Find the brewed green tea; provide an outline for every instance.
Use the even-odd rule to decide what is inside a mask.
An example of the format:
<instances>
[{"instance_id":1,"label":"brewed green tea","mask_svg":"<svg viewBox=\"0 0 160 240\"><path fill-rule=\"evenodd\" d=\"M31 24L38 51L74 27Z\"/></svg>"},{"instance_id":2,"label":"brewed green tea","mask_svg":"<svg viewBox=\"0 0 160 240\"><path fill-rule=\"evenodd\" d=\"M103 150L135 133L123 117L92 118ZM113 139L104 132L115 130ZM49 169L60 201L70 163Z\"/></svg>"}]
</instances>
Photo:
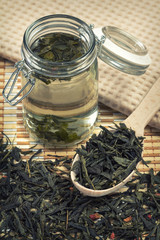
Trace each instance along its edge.
<instances>
[{"instance_id":1,"label":"brewed green tea","mask_svg":"<svg viewBox=\"0 0 160 240\"><path fill-rule=\"evenodd\" d=\"M48 145L63 147L76 144L89 136L92 132L97 118L98 110L98 91L97 78L98 80L97 71L97 60L95 59L87 68L85 67L80 70L76 66L76 62L86 54L88 50L88 47L81 37L72 35L67 33L49 33L36 39L31 46L31 49L35 56L39 58L41 62L48 66L53 66L50 75L40 73L37 71L33 71L33 76L35 80L34 90L23 100L23 113L25 126L33 137ZM73 68L77 68L77 72L73 75L70 71L70 64ZM25 84L26 82L25 76L22 76L22 83ZM64 76L64 69L68 72ZM27 87L25 91L29 91ZM56 71L56 75L54 76L55 71Z\"/></svg>"}]
</instances>

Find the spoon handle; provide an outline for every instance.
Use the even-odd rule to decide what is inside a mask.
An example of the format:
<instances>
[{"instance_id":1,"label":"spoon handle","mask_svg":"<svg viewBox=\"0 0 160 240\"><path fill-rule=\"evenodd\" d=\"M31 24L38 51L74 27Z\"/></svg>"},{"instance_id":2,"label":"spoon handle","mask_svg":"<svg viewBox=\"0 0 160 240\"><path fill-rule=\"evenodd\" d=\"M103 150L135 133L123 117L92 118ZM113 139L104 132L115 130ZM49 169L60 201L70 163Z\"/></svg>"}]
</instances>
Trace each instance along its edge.
<instances>
[{"instance_id":1,"label":"spoon handle","mask_svg":"<svg viewBox=\"0 0 160 240\"><path fill-rule=\"evenodd\" d=\"M137 136L143 136L145 127L149 122L155 114L160 108L160 77L153 85L138 106L130 115L124 122L128 128L132 128L135 132Z\"/></svg>"}]
</instances>

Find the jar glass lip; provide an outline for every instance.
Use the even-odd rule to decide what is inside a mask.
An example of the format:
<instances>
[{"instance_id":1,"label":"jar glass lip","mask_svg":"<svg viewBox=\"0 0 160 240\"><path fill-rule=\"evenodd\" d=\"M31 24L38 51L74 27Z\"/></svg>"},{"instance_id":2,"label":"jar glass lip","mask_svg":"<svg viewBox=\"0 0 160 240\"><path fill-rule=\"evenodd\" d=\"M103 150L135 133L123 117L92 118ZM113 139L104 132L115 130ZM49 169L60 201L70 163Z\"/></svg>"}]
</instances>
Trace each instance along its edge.
<instances>
[{"instance_id":1,"label":"jar glass lip","mask_svg":"<svg viewBox=\"0 0 160 240\"><path fill-rule=\"evenodd\" d=\"M101 43L100 48L98 55L100 59L109 65L123 72L134 75L140 75L144 73L150 65L151 61L148 51L145 45L138 39L129 33L125 31L114 26L104 26L106 27L102 27L93 29L94 33L96 37L100 42Z\"/></svg>"},{"instance_id":2,"label":"jar glass lip","mask_svg":"<svg viewBox=\"0 0 160 240\"><path fill-rule=\"evenodd\" d=\"M27 51L27 55L31 57L33 61L37 62L41 64L50 66L51 67L61 67L61 66L65 67L74 65L73 66L85 61L88 57L94 51L96 44L95 36L93 32L91 27L86 23L80 19L70 15L62 14L55 14L51 15L48 15L38 19L29 26L26 30L23 37L22 54L23 57L25 57ZM50 26L54 26L52 24L53 19L55 21L57 20L58 24L66 24L73 25L75 28L75 32L77 27L78 34L82 34L86 33L89 41L89 46L85 53L80 57L76 59L69 61L59 62L55 62L44 59L41 58L32 51L28 40L32 40L34 36L34 34L38 34L38 32L42 31L46 28Z\"/></svg>"},{"instance_id":3,"label":"jar glass lip","mask_svg":"<svg viewBox=\"0 0 160 240\"><path fill-rule=\"evenodd\" d=\"M106 37L107 38L115 44L121 48L127 51L137 55L144 55L148 53L148 51L145 45L135 37L127 32L123 30L113 26L106 26L102 28L102 31Z\"/></svg>"}]
</instances>

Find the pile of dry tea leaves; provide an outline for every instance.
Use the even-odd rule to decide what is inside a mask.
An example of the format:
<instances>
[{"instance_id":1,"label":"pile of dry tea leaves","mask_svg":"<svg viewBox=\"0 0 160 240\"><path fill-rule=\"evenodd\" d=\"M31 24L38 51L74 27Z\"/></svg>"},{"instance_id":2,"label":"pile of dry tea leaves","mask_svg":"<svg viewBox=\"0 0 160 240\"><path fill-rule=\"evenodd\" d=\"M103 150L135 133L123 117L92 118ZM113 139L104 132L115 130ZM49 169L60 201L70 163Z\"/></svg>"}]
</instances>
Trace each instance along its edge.
<instances>
[{"instance_id":1,"label":"pile of dry tea leaves","mask_svg":"<svg viewBox=\"0 0 160 240\"><path fill-rule=\"evenodd\" d=\"M7 137L6 140L0 139L0 170L1 174L0 185L0 239L9 240L54 240L76 240L108 240L112 239L119 240L160 240L160 172L155 175L152 169L148 174L142 174L138 173L134 180L128 183L128 191L110 196L94 198L81 195L79 191L75 189L69 177L70 164L72 160L66 157L60 158L52 156L56 158L54 162L50 161L42 162L33 159L40 151L31 153L33 149L23 152L17 147L13 147ZM22 161L22 154L26 154L28 161Z\"/></svg>"},{"instance_id":2,"label":"pile of dry tea leaves","mask_svg":"<svg viewBox=\"0 0 160 240\"><path fill-rule=\"evenodd\" d=\"M143 143L144 137L135 137L135 132L131 129L127 128L125 124L121 123L119 126L115 124L114 128L111 127L111 131L104 127L100 125L101 131L98 135L94 134L92 136L86 143L86 146L82 145L81 148L76 149L76 151L79 156L80 161L75 162L72 169L76 174L76 178L79 183L84 186L89 188L98 190L105 189L112 187L123 181L136 167L137 163L141 161L146 164L142 157Z\"/></svg>"}]
</instances>

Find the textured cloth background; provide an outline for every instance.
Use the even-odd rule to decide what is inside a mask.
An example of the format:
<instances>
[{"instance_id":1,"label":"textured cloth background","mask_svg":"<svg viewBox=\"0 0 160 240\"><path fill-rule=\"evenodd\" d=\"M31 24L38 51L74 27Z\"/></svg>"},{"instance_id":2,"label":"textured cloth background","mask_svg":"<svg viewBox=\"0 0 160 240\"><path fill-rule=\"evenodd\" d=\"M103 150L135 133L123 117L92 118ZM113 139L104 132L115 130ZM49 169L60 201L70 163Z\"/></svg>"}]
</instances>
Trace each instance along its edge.
<instances>
[{"instance_id":1,"label":"textured cloth background","mask_svg":"<svg viewBox=\"0 0 160 240\"><path fill-rule=\"evenodd\" d=\"M125 74L107 65L101 61L99 61L99 101L116 110L128 115L134 110L148 91L154 82L160 75L160 0L95 0L44 0L29 0L25 1L19 0L0 0L0 56L15 62L21 59L20 51L23 35L26 28L35 20L46 15L59 13L68 14L79 18L89 24L93 24L97 27L109 25L115 26L124 29L139 39L147 46L152 62L149 68L145 74L141 76L133 76ZM149 125L160 128L160 110L154 117Z\"/></svg>"}]
</instances>

